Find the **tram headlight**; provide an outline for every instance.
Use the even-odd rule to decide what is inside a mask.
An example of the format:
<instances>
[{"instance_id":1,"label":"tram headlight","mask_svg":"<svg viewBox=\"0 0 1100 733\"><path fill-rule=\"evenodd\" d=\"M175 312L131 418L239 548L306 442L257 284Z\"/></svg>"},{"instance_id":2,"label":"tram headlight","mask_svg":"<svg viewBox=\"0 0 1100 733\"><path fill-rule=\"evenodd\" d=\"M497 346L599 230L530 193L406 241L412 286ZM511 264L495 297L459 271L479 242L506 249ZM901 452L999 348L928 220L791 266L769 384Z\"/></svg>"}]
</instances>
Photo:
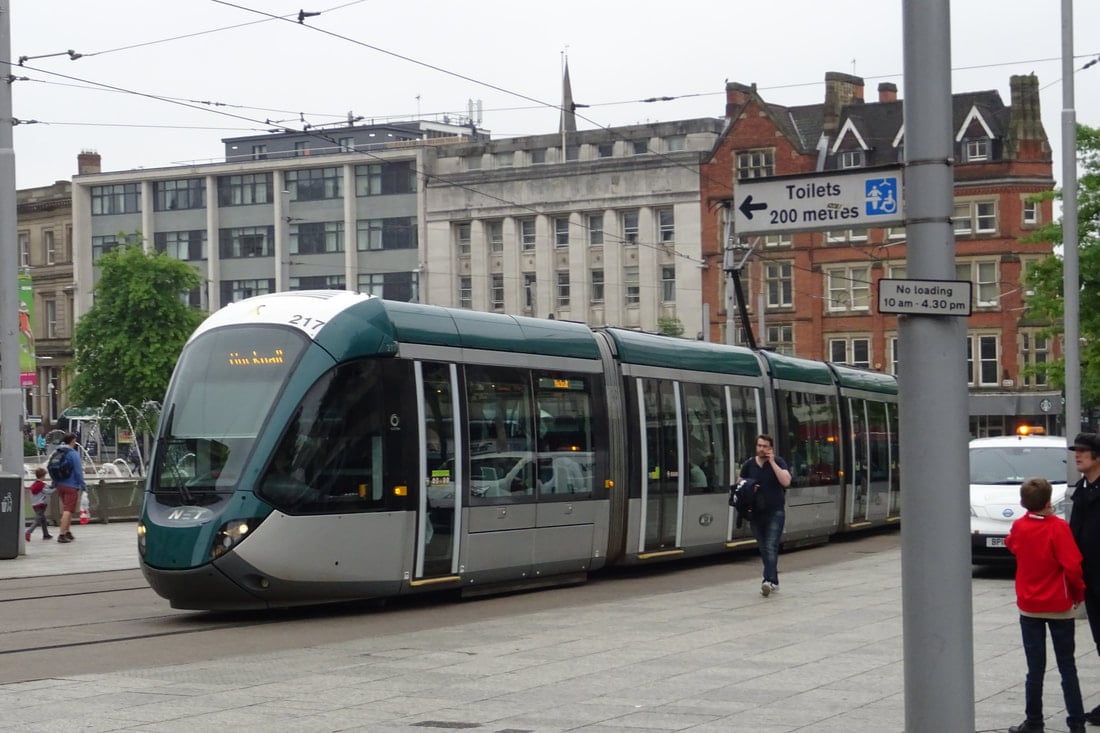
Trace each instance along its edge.
<instances>
[{"instance_id":1,"label":"tram headlight","mask_svg":"<svg viewBox=\"0 0 1100 733\"><path fill-rule=\"evenodd\" d=\"M146 530L145 526L141 521L137 525L137 541L139 553L140 556L144 557L146 553Z\"/></svg>"},{"instance_id":2,"label":"tram headlight","mask_svg":"<svg viewBox=\"0 0 1100 733\"><path fill-rule=\"evenodd\" d=\"M222 525L215 535L212 547L211 556L215 559L225 554L246 537L259 524L260 518L246 518L233 520Z\"/></svg>"}]
</instances>

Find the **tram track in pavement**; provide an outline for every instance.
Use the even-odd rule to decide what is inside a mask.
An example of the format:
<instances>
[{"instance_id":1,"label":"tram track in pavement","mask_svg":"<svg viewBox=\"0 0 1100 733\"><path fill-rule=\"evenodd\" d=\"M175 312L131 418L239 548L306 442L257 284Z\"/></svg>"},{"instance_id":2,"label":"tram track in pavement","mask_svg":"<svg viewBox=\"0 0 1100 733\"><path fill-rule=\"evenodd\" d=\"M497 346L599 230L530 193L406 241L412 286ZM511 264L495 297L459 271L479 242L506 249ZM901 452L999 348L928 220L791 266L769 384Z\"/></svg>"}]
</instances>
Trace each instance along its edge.
<instances>
[{"instance_id":1,"label":"tram track in pavement","mask_svg":"<svg viewBox=\"0 0 1100 733\"><path fill-rule=\"evenodd\" d=\"M172 609L146 585L139 570L0 580L0 684L79 674L115 672L341 642L373 635L385 635L477 622L485 619L597 603L626 596L670 592L734 580L751 585L759 575L759 561L753 552L734 556L702 558L643 568L615 568L594 575L586 584L458 601L449 593L406 596L383 603L366 601L288 609L235 612L206 612ZM874 534L783 555L784 568L810 567L897 545L898 533Z\"/></svg>"}]
</instances>

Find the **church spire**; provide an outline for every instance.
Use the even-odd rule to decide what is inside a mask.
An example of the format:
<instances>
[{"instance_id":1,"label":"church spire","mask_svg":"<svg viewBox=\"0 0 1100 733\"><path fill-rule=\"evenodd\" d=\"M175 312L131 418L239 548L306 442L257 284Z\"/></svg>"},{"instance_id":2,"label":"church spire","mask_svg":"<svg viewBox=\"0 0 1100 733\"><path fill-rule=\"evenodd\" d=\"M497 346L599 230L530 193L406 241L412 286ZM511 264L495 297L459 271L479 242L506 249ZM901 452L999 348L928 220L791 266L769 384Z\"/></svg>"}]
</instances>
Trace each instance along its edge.
<instances>
[{"instance_id":1,"label":"church spire","mask_svg":"<svg viewBox=\"0 0 1100 733\"><path fill-rule=\"evenodd\" d=\"M569 74L567 56L564 60L563 83L560 121L559 132L563 133L568 132L577 132L575 110L577 106L573 99Z\"/></svg>"}]
</instances>

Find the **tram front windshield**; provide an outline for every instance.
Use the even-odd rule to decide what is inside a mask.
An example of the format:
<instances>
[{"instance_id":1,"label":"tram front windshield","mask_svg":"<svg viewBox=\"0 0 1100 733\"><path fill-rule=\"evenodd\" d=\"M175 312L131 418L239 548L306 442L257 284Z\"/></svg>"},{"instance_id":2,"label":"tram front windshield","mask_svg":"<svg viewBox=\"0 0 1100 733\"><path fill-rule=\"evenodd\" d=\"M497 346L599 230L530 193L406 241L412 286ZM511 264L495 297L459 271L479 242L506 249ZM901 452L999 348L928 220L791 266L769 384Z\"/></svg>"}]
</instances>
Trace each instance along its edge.
<instances>
[{"instance_id":1,"label":"tram front windshield","mask_svg":"<svg viewBox=\"0 0 1100 733\"><path fill-rule=\"evenodd\" d=\"M239 480L242 468L277 396L307 344L306 337L292 329L275 326L241 326L215 330L199 336L184 349L163 409L162 428L153 474L152 486L158 495L171 495L186 503L203 501L203 497L233 490Z\"/></svg>"}]
</instances>

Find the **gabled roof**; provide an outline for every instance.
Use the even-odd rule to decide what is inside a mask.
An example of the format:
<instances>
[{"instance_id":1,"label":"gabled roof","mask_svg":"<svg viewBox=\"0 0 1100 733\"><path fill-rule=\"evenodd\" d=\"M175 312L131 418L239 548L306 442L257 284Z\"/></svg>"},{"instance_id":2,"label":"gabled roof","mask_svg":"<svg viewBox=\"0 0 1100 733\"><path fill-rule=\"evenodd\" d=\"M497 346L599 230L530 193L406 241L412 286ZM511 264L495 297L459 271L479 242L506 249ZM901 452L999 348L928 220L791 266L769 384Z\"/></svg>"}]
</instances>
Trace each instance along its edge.
<instances>
[{"instance_id":1,"label":"gabled roof","mask_svg":"<svg viewBox=\"0 0 1100 733\"><path fill-rule=\"evenodd\" d=\"M857 147L865 151L869 150L870 147L865 140L863 134L861 133L862 121L859 117L850 116L845 122L839 131L829 153L834 154L841 150L842 144L845 150L852 149L848 142L848 138L853 138Z\"/></svg>"}]
</instances>

